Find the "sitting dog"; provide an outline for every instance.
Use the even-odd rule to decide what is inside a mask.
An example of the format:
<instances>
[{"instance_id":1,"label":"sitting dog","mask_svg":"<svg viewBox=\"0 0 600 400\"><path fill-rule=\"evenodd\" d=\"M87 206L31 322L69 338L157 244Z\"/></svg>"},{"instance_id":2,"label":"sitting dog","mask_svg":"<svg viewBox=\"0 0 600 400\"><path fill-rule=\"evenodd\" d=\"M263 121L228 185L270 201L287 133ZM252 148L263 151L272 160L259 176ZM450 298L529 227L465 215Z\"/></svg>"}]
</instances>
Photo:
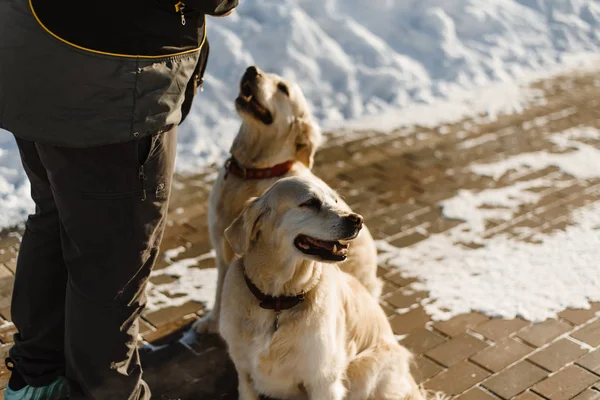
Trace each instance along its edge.
<instances>
[{"instance_id":1,"label":"sitting dog","mask_svg":"<svg viewBox=\"0 0 600 400\"><path fill-rule=\"evenodd\" d=\"M361 230L363 221L361 216L348 211L337 194L319 179L309 176L280 179L259 198L249 200L244 210L225 232L225 236L239 258L231 264L224 281L219 329L239 376L239 400L256 400L262 395L280 399L338 400L343 399L368 400L425 399L409 372L410 352L397 342L385 314L376 301L355 277L342 272L338 266L347 256Z\"/></svg>"},{"instance_id":2,"label":"sitting dog","mask_svg":"<svg viewBox=\"0 0 600 400\"><path fill-rule=\"evenodd\" d=\"M216 252L216 265L218 269L218 282L213 310L194 325L195 330L200 333L217 331L223 279L226 271L234 257L233 251L223 236L223 232L239 214L248 199L260 195L280 178L294 176L310 176L315 152L321 140L321 132L310 116L306 99L298 86L273 74L267 74L254 67L249 67L241 79L239 96L236 100L236 108L242 119L241 128L231 147L231 157L221 170L215 182L210 195L208 219L211 242ZM364 228L349 253L348 259L340 268L356 277L374 297L379 298L383 283L377 276L377 249L368 228ZM340 206L350 210L340 199Z\"/></svg>"}]
</instances>

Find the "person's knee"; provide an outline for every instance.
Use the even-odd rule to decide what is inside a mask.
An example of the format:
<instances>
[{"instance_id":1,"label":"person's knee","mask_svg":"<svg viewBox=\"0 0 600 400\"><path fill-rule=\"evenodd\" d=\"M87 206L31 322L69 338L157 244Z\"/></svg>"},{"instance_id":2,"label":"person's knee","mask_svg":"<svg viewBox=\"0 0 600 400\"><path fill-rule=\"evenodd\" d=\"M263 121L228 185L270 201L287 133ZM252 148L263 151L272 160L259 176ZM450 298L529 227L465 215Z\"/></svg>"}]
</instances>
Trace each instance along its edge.
<instances>
[{"instance_id":1,"label":"person's knee","mask_svg":"<svg viewBox=\"0 0 600 400\"><path fill-rule=\"evenodd\" d=\"M90 302L109 307L117 307L136 303L145 304L144 289L149 278L158 254L158 248L154 247L143 251L129 251L129 256L124 252L115 251L115 249L104 249L101 253L80 258L76 264L68 265L69 273L69 287L74 293Z\"/></svg>"}]
</instances>

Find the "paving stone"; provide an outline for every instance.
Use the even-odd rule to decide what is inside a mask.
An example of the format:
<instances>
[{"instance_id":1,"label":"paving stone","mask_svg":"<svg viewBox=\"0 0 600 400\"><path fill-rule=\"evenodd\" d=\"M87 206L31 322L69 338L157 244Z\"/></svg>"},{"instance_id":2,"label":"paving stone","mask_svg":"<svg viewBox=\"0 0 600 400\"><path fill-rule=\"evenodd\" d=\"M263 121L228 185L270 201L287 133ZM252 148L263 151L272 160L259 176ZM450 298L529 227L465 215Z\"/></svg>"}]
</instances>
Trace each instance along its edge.
<instances>
[{"instance_id":1,"label":"paving stone","mask_svg":"<svg viewBox=\"0 0 600 400\"><path fill-rule=\"evenodd\" d=\"M558 314L559 317L575 325L580 325L590 320L594 317L596 313L600 312L600 303L592 303L590 309L569 309L562 312Z\"/></svg>"},{"instance_id":2,"label":"paving stone","mask_svg":"<svg viewBox=\"0 0 600 400\"><path fill-rule=\"evenodd\" d=\"M526 361L522 361L495 375L481 384L483 386L502 398L506 400L510 399L545 378L549 374L544 370Z\"/></svg>"},{"instance_id":3,"label":"paving stone","mask_svg":"<svg viewBox=\"0 0 600 400\"><path fill-rule=\"evenodd\" d=\"M382 277L388 274L389 272L389 268L388 270L385 266L379 265L377 269L377 275L378 277Z\"/></svg>"},{"instance_id":4,"label":"paving stone","mask_svg":"<svg viewBox=\"0 0 600 400\"><path fill-rule=\"evenodd\" d=\"M5 265L0 263L0 279L9 278L13 277L14 275L12 271L8 269Z\"/></svg>"},{"instance_id":5,"label":"paving stone","mask_svg":"<svg viewBox=\"0 0 600 400\"><path fill-rule=\"evenodd\" d=\"M387 316L389 318L393 316L395 317L397 314L395 310L396 309L392 307L383 301L381 299L379 304Z\"/></svg>"},{"instance_id":6,"label":"paving stone","mask_svg":"<svg viewBox=\"0 0 600 400\"><path fill-rule=\"evenodd\" d=\"M186 315L195 313L204 308L201 303L189 301L184 304L178 307L167 307L163 309L145 314L144 317L146 319L153 325L156 327L163 325L178 319Z\"/></svg>"},{"instance_id":7,"label":"paving stone","mask_svg":"<svg viewBox=\"0 0 600 400\"><path fill-rule=\"evenodd\" d=\"M495 318L484 322L470 329L493 341L498 341L512 334L528 325L529 323L519 318L513 319L501 319Z\"/></svg>"},{"instance_id":8,"label":"paving stone","mask_svg":"<svg viewBox=\"0 0 600 400\"><path fill-rule=\"evenodd\" d=\"M447 231L463 223L463 221L444 219L446 218L440 218L431 222L427 229L430 234L439 234Z\"/></svg>"},{"instance_id":9,"label":"paving stone","mask_svg":"<svg viewBox=\"0 0 600 400\"><path fill-rule=\"evenodd\" d=\"M427 292L414 291L409 289L401 289L396 291L391 295L385 298L386 302L399 309L405 309L415 304L417 304L423 299L427 297Z\"/></svg>"},{"instance_id":10,"label":"paving stone","mask_svg":"<svg viewBox=\"0 0 600 400\"><path fill-rule=\"evenodd\" d=\"M186 340L186 344L197 354L201 356L202 354L215 348L226 348L226 342L222 339L220 335L216 334L198 334Z\"/></svg>"},{"instance_id":11,"label":"paving stone","mask_svg":"<svg viewBox=\"0 0 600 400\"><path fill-rule=\"evenodd\" d=\"M577 364L599 375L600 375L600 347L582 357L576 361L576 365Z\"/></svg>"},{"instance_id":12,"label":"paving stone","mask_svg":"<svg viewBox=\"0 0 600 400\"><path fill-rule=\"evenodd\" d=\"M389 295L398 291L398 287L388 282L384 281L384 282L381 294L382 298L386 300L386 301L391 297L393 297Z\"/></svg>"},{"instance_id":13,"label":"paving stone","mask_svg":"<svg viewBox=\"0 0 600 400\"><path fill-rule=\"evenodd\" d=\"M6 248L12 246L18 246L20 243L22 235L22 229L10 230L6 230L0 233L0 248Z\"/></svg>"},{"instance_id":14,"label":"paving stone","mask_svg":"<svg viewBox=\"0 0 600 400\"><path fill-rule=\"evenodd\" d=\"M163 269L171 265L171 262L167 260L164 258L164 254L161 254L156 260L154 266L153 265L153 270L156 271Z\"/></svg>"},{"instance_id":15,"label":"paving stone","mask_svg":"<svg viewBox=\"0 0 600 400\"><path fill-rule=\"evenodd\" d=\"M568 339L563 338L540 351L530 356L529 360L549 371L553 372L558 370L569 363L579 358L588 352L585 348L583 348L578 344Z\"/></svg>"},{"instance_id":16,"label":"paving stone","mask_svg":"<svg viewBox=\"0 0 600 400\"><path fill-rule=\"evenodd\" d=\"M13 259L17 257L17 251L15 247L12 246L8 247L0 248L0 263L3 263Z\"/></svg>"},{"instance_id":17,"label":"paving stone","mask_svg":"<svg viewBox=\"0 0 600 400\"><path fill-rule=\"evenodd\" d=\"M458 400L496 400L497 398L493 395L485 390L479 387L475 387L467 391L455 398Z\"/></svg>"},{"instance_id":18,"label":"paving stone","mask_svg":"<svg viewBox=\"0 0 600 400\"><path fill-rule=\"evenodd\" d=\"M390 242L391 245L399 248L408 247L417 243L427 238L426 236L418 232L415 232L405 235Z\"/></svg>"},{"instance_id":19,"label":"paving stone","mask_svg":"<svg viewBox=\"0 0 600 400\"><path fill-rule=\"evenodd\" d=\"M414 354L421 354L432 348L437 346L447 340L436 333L429 330L425 328L418 328L409 334L399 342Z\"/></svg>"},{"instance_id":20,"label":"paving stone","mask_svg":"<svg viewBox=\"0 0 600 400\"><path fill-rule=\"evenodd\" d=\"M571 326L561 321L554 319L548 319L548 320L535 324L529 326L521 330L517 335L519 337L525 341L537 347L540 347L572 329Z\"/></svg>"},{"instance_id":21,"label":"paving stone","mask_svg":"<svg viewBox=\"0 0 600 400\"><path fill-rule=\"evenodd\" d=\"M528 390L514 397L513 400L543 400L543 397L542 397L535 393Z\"/></svg>"},{"instance_id":22,"label":"paving stone","mask_svg":"<svg viewBox=\"0 0 600 400\"><path fill-rule=\"evenodd\" d=\"M488 317L476 312L465 314L459 315L448 320L434 323L433 326L435 329L451 337L456 336L477 325L489 319Z\"/></svg>"},{"instance_id":23,"label":"paving stone","mask_svg":"<svg viewBox=\"0 0 600 400\"><path fill-rule=\"evenodd\" d=\"M396 285L400 287L403 287L411 284L412 283L417 282L417 278L403 277L401 273L392 273L392 274L385 277L385 280L388 280Z\"/></svg>"},{"instance_id":24,"label":"paving stone","mask_svg":"<svg viewBox=\"0 0 600 400\"><path fill-rule=\"evenodd\" d=\"M600 377L585 370L575 365L571 365L535 385L532 390L551 400L566 400L573 397L600 380Z\"/></svg>"},{"instance_id":25,"label":"paving stone","mask_svg":"<svg viewBox=\"0 0 600 400\"><path fill-rule=\"evenodd\" d=\"M411 372L418 385L424 382L444 370L442 367L433 361L425 357L421 356L414 357L413 365L411 367Z\"/></svg>"},{"instance_id":26,"label":"paving stone","mask_svg":"<svg viewBox=\"0 0 600 400\"><path fill-rule=\"evenodd\" d=\"M6 344L0 345L0 359L4 359L9 356L9 351L13 346L13 344L11 342L10 344Z\"/></svg>"},{"instance_id":27,"label":"paving stone","mask_svg":"<svg viewBox=\"0 0 600 400\"><path fill-rule=\"evenodd\" d=\"M494 345L484 349L472 356L471 360L491 371L498 372L509 365L524 357L535 349L525 344L519 342L511 338L505 338L498 342Z\"/></svg>"},{"instance_id":28,"label":"paving stone","mask_svg":"<svg viewBox=\"0 0 600 400\"><path fill-rule=\"evenodd\" d=\"M439 363L448 367L449 367L463 360L476 353L487 346L486 343L466 333L463 333L427 351L425 354Z\"/></svg>"},{"instance_id":29,"label":"paving stone","mask_svg":"<svg viewBox=\"0 0 600 400\"><path fill-rule=\"evenodd\" d=\"M571 336L576 339L586 343L593 347L597 347L600 346L600 318L594 321L572 333Z\"/></svg>"},{"instance_id":30,"label":"paving stone","mask_svg":"<svg viewBox=\"0 0 600 400\"><path fill-rule=\"evenodd\" d=\"M600 391L596 390L589 388L591 389L587 389L576 396L572 398L574 399L572 400L600 400Z\"/></svg>"},{"instance_id":31,"label":"paving stone","mask_svg":"<svg viewBox=\"0 0 600 400\"><path fill-rule=\"evenodd\" d=\"M227 356L225 348L213 349L204 353L201 358L182 344L176 343L167 348L153 352L141 354L145 380L152 389L152 398L159 400L174 400L178 399L201 400L232 400L237 399L237 379L234 366Z\"/></svg>"},{"instance_id":32,"label":"paving stone","mask_svg":"<svg viewBox=\"0 0 600 400\"><path fill-rule=\"evenodd\" d=\"M195 258L208 253L213 247L205 236L203 241L199 241L192 236L196 234L192 234L185 237L185 239L193 243L190 247L187 247L185 251L179 254L177 257L173 258L173 261L177 261L185 259ZM203 235L207 235L204 232Z\"/></svg>"},{"instance_id":33,"label":"paving stone","mask_svg":"<svg viewBox=\"0 0 600 400\"><path fill-rule=\"evenodd\" d=\"M467 361L463 361L440 373L425 383L425 388L434 391L440 391L447 395L451 396L460 394L470 388L490 375L488 372L474 364Z\"/></svg>"},{"instance_id":34,"label":"paving stone","mask_svg":"<svg viewBox=\"0 0 600 400\"><path fill-rule=\"evenodd\" d=\"M143 339L152 344L158 346L171 343L178 340L183 336L183 332L189 329L190 325L198 318L194 313L161 325L154 330L149 331L142 335Z\"/></svg>"},{"instance_id":35,"label":"paving stone","mask_svg":"<svg viewBox=\"0 0 600 400\"><path fill-rule=\"evenodd\" d=\"M5 388L7 386L11 373L5 366L1 366L3 367L0 367L0 386L1 388Z\"/></svg>"},{"instance_id":36,"label":"paving stone","mask_svg":"<svg viewBox=\"0 0 600 400\"><path fill-rule=\"evenodd\" d=\"M150 278L150 282L155 285L159 285L166 284L174 282L178 280L178 278L169 275L163 274L164 275L159 275L153 276Z\"/></svg>"},{"instance_id":37,"label":"paving stone","mask_svg":"<svg viewBox=\"0 0 600 400\"><path fill-rule=\"evenodd\" d=\"M154 331L154 329L152 325L142 318L140 318L139 323L139 335L144 336Z\"/></svg>"},{"instance_id":38,"label":"paving stone","mask_svg":"<svg viewBox=\"0 0 600 400\"><path fill-rule=\"evenodd\" d=\"M8 343L13 343L14 341L13 337L16 332L17 334L17 330L14 325L10 324L10 325L0 328L0 341L5 344Z\"/></svg>"},{"instance_id":39,"label":"paving stone","mask_svg":"<svg viewBox=\"0 0 600 400\"><path fill-rule=\"evenodd\" d=\"M8 260L3 263L2 264L11 271L11 272L13 276L16 272L16 258L14 258L9 260Z\"/></svg>"},{"instance_id":40,"label":"paving stone","mask_svg":"<svg viewBox=\"0 0 600 400\"><path fill-rule=\"evenodd\" d=\"M430 318L427 314L422 307L418 307L403 314L399 314L395 317L390 320L391 325L393 330L395 334L400 335L407 334L418 328L420 328L430 321Z\"/></svg>"}]
</instances>

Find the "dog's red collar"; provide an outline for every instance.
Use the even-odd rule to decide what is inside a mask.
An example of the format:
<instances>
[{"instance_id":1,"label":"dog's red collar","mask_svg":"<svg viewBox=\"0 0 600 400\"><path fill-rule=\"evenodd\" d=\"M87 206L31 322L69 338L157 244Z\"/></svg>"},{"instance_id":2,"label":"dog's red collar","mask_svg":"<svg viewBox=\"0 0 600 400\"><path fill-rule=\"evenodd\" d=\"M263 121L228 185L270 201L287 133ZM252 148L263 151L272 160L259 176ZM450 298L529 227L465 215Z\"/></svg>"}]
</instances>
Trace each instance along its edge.
<instances>
[{"instance_id":1,"label":"dog's red collar","mask_svg":"<svg viewBox=\"0 0 600 400\"><path fill-rule=\"evenodd\" d=\"M294 159L281 164L279 164L269 168L246 168L240 165L238 161L233 156L227 160L225 164L226 173L225 180L230 173L242 179L248 180L269 179L267 178L279 177L289 172L295 162Z\"/></svg>"}]
</instances>

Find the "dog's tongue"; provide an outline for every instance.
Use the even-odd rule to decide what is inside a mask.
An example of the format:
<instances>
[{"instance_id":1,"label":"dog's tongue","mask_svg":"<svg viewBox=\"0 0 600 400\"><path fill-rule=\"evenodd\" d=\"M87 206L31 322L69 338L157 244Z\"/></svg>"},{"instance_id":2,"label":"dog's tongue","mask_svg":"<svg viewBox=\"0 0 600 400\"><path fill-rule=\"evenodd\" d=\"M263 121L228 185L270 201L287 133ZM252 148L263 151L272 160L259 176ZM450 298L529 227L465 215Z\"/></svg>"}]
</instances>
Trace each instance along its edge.
<instances>
[{"instance_id":1,"label":"dog's tongue","mask_svg":"<svg viewBox=\"0 0 600 400\"><path fill-rule=\"evenodd\" d=\"M251 97L250 100L250 102L255 109L260 113L264 114L266 111L265 107L264 107L253 98L255 97Z\"/></svg>"},{"instance_id":2,"label":"dog's tongue","mask_svg":"<svg viewBox=\"0 0 600 400\"><path fill-rule=\"evenodd\" d=\"M308 237L307 236L307 240L314 246L324 248L328 250L332 250L334 246L334 243L332 242L327 242L321 241Z\"/></svg>"}]
</instances>

